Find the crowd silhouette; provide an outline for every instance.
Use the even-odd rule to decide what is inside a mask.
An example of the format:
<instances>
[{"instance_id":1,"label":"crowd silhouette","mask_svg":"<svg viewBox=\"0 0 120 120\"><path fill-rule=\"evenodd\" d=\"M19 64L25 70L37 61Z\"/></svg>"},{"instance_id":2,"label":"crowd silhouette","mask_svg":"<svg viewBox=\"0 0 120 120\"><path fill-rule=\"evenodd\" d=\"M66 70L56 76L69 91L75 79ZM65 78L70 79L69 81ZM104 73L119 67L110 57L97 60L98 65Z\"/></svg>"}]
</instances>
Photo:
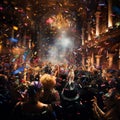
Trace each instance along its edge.
<instances>
[{"instance_id":1,"label":"crowd silhouette","mask_svg":"<svg viewBox=\"0 0 120 120\"><path fill-rule=\"evenodd\" d=\"M8 120L120 120L120 71L118 70L106 69L106 73L103 77L102 73L103 69L95 69L91 71L85 70L80 66L76 66L71 64L65 65L67 64L61 64L55 65L51 63L41 64L36 65L41 68L36 71L33 67L27 68L27 71L21 71L16 74L14 74L15 69L13 63L9 62L6 58L1 58L0 67L0 106L1 118Z\"/></svg>"}]
</instances>

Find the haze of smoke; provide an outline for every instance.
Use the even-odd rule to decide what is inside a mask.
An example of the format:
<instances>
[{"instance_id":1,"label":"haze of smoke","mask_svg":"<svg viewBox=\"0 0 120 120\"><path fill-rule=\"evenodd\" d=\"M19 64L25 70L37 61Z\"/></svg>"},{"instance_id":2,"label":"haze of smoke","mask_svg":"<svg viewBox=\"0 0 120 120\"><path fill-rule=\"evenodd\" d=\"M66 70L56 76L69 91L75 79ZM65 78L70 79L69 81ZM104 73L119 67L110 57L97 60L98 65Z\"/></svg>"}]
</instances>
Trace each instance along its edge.
<instances>
[{"instance_id":1,"label":"haze of smoke","mask_svg":"<svg viewBox=\"0 0 120 120\"><path fill-rule=\"evenodd\" d=\"M73 51L74 45L74 39L70 37L67 36L65 32L62 32L59 39L58 37L55 41L55 42L49 50L48 53L47 61L58 64L59 63L68 62L67 57L69 53Z\"/></svg>"}]
</instances>

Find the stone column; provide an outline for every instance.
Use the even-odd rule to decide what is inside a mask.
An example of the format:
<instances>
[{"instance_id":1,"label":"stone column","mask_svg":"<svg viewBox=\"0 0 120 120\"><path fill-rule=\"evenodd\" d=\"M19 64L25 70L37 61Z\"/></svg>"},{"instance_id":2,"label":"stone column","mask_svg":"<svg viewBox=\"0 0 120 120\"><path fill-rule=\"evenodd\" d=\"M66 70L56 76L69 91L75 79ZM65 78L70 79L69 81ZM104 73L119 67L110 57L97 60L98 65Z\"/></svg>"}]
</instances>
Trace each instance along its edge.
<instances>
[{"instance_id":1,"label":"stone column","mask_svg":"<svg viewBox=\"0 0 120 120\"><path fill-rule=\"evenodd\" d=\"M113 27L112 16L112 0L108 0L108 28Z\"/></svg>"},{"instance_id":2,"label":"stone column","mask_svg":"<svg viewBox=\"0 0 120 120\"><path fill-rule=\"evenodd\" d=\"M3 48L1 39L0 41L0 53L2 53Z\"/></svg>"},{"instance_id":3,"label":"stone column","mask_svg":"<svg viewBox=\"0 0 120 120\"><path fill-rule=\"evenodd\" d=\"M31 39L29 39L29 44L28 42L29 49L31 49L32 43L31 44Z\"/></svg>"},{"instance_id":4,"label":"stone column","mask_svg":"<svg viewBox=\"0 0 120 120\"><path fill-rule=\"evenodd\" d=\"M96 66L99 67L100 65L100 61L101 55L97 55L95 56L96 58Z\"/></svg>"},{"instance_id":5,"label":"stone column","mask_svg":"<svg viewBox=\"0 0 120 120\"><path fill-rule=\"evenodd\" d=\"M94 66L94 53L92 53L91 60L91 66Z\"/></svg>"},{"instance_id":6,"label":"stone column","mask_svg":"<svg viewBox=\"0 0 120 120\"><path fill-rule=\"evenodd\" d=\"M84 45L84 38L85 40L84 35L85 35L84 32L84 28L82 28L82 45Z\"/></svg>"},{"instance_id":7,"label":"stone column","mask_svg":"<svg viewBox=\"0 0 120 120\"><path fill-rule=\"evenodd\" d=\"M25 27L25 32L23 38L23 46L27 47L26 46L26 42L27 44L26 37L26 29Z\"/></svg>"},{"instance_id":8,"label":"stone column","mask_svg":"<svg viewBox=\"0 0 120 120\"><path fill-rule=\"evenodd\" d=\"M119 61L118 65L119 63L119 68L118 68L120 71L120 59L119 57Z\"/></svg>"},{"instance_id":9,"label":"stone column","mask_svg":"<svg viewBox=\"0 0 120 120\"><path fill-rule=\"evenodd\" d=\"M86 56L82 55L82 66L85 66L85 57Z\"/></svg>"},{"instance_id":10,"label":"stone column","mask_svg":"<svg viewBox=\"0 0 120 120\"><path fill-rule=\"evenodd\" d=\"M90 30L90 23L88 21L88 41L92 40L91 39Z\"/></svg>"},{"instance_id":11,"label":"stone column","mask_svg":"<svg viewBox=\"0 0 120 120\"><path fill-rule=\"evenodd\" d=\"M109 58L108 61L109 62L108 66L110 69L113 65L113 60L114 54L110 54L109 52L108 57Z\"/></svg>"},{"instance_id":12,"label":"stone column","mask_svg":"<svg viewBox=\"0 0 120 120\"><path fill-rule=\"evenodd\" d=\"M98 10L95 14L96 18L96 36L99 36L100 32L99 31L99 24L100 12Z\"/></svg>"},{"instance_id":13,"label":"stone column","mask_svg":"<svg viewBox=\"0 0 120 120\"><path fill-rule=\"evenodd\" d=\"M119 71L120 69L120 47L119 49L119 54L118 59L119 57L118 66Z\"/></svg>"},{"instance_id":14,"label":"stone column","mask_svg":"<svg viewBox=\"0 0 120 120\"><path fill-rule=\"evenodd\" d=\"M88 71L90 71L91 63L91 58L92 57L88 56L87 61L87 67Z\"/></svg>"}]
</instances>

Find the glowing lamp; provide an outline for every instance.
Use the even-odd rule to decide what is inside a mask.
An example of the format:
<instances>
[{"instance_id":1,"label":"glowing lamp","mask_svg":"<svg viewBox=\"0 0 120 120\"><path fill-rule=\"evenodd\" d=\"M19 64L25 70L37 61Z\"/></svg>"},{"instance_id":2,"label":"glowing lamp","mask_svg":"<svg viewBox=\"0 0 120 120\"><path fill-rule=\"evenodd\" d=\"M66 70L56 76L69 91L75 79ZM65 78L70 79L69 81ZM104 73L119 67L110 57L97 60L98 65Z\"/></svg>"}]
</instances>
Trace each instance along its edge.
<instances>
[{"instance_id":1,"label":"glowing lamp","mask_svg":"<svg viewBox=\"0 0 120 120\"><path fill-rule=\"evenodd\" d=\"M13 25L13 29L17 31L18 29L18 27L14 26Z\"/></svg>"}]
</instances>

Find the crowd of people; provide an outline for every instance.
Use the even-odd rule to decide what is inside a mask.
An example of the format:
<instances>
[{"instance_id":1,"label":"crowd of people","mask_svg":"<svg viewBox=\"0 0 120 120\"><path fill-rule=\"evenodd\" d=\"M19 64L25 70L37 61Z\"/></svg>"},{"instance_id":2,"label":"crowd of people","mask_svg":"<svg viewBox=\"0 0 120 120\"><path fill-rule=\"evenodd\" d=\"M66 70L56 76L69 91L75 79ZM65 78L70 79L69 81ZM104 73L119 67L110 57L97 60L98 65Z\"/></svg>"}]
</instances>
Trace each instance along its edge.
<instances>
[{"instance_id":1,"label":"crowd of people","mask_svg":"<svg viewBox=\"0 0 120 120\"><path fill-rule=\"evenodd\" d=\"M40 62L39 64L35 65L31 63L28 67L25 63L20 66L15 67L14 63L10 62L9 56L1 56L0 59L0 106L1 118L8 120L120 120L120 70L114 70L108 69L104 70L95 68L89 71L81 66L77 66L69 63L69 64L62 63L60 64L53 64L49 62ZM23 69L16 69L14 68L25 68Z\"/></svg>"}]
</instances>

